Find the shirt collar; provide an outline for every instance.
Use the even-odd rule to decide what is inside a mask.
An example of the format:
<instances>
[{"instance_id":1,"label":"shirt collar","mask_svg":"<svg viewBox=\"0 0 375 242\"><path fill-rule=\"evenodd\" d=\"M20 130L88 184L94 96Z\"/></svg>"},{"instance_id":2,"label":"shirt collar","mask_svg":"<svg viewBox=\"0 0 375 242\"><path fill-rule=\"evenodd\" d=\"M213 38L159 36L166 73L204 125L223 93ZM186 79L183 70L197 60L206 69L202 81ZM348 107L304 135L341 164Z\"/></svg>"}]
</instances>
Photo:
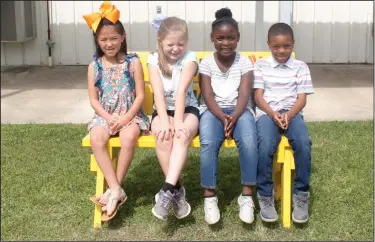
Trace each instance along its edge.
<instances>
[{"instance_id":1,"label":"shirt collar","mask_svg":"<svg viewBox=\"0 0 375 242\"><path fill-rule=\"evenodd\" d=\"M273 68L277 67L281 65L284 65L290 68L291 69L293 68L294 64L294 60L292 56L290 56L290 57L287 61L286 63L280 63L272 56L271 55L270 62L271 60L271 65Z\"/></svg>"}]
</instances>

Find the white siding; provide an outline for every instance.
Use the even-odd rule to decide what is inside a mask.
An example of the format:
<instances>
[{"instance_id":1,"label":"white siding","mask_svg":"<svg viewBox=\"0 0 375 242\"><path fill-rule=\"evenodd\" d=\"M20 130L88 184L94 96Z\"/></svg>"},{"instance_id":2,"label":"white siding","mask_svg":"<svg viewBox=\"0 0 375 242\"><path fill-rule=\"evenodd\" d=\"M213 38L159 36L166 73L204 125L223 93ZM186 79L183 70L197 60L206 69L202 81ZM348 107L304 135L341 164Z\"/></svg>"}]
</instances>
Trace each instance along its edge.
<instances>
[{"instance_id":1,"label":"white siding","mask_svg":"<svg viewBox=\"0 0 375 242\"><path fill-rule=\"evenodd\" d=\"M186 19L185 19L188 23L189 38L188 47L190 49L199 49L199 47L204 46L205 41L205 37L203 33L205 32L204 16L204 1L186 1L185 9Z\"/></svg>"},{"instance_id":2,"label":"white siding","mask_svg":"<svg viewBox=\"0 0 375 242\"><path fill-rule=\"evenodd\" d=\"M373 40L371 36L371 31L373 16L373 1L367 1L294 1L293 20L293 28L295 32L295 51L298 58L308 63L373 63Z\"/></svg>"},{"instance_id":3,"label":"white siding","mask_svg":"<svg viewBox=\"0 0 375 242\"><path fill-rule=\"evenodd\" d=\"M279 1L112 1L121 11L121 19L126 30L128 47L129 51L145 51L154 50L156 46L156 35L151 25L157 6L161 6L163 14L181 17L187 21L189 28L189 49L196 51L211 51L215 49L210 40L211 23L214 19L215 11L222 7L230 7L234 17L239 23L241 34L241 39L238 45L238 51L268 51L266 40L268 29L271 25L279 20ZM295 32L295 51L298 58L308 63L373 63L373 40L371 36L371 31L373 20L373 1L293 1L293 28ZM51 11L51 38L56 43L52 50L53 65L86 65L91 61L94 50L92 34L81 15L94 11L98 11L102 1L52 1L50 5ZM47 10L46 1L35 1L37 33L36 39L23 43L1 43L1 65L48 65L47 28Z\"/></svg>"},{"instance_id":4,"label":"white siding","mask_svg":"<svg viewBox=\"0 0 375 242\"><path fill-rule=\"evenodd\" d=\"M256 13L255 9L256 3L255 1L242 1L242 11L241 16L242 16L241 20L238 20L241 26L241 38L240 38L242 50L254 50L255 48L255 30L256 32L255 25Z\"/></svg>"},{"instance_id":5,"label":"white siding","mask_svg":"<svg viewBox=\"0 0 375 242\"><path fill-rule=\"evenodd\" d=\"M332 18L333 16L332 32L331 37L332 35L332 41L333 45L331 45L331 49L330 54L332 62L348 62L349 50L349 37L348 39L350 26L347 22L350 17L350 12L351 2L347 1L338 1L333 3L333 11ZM345 36L345 38L342 37Z\"/></svg>"},{"instance_id":6,"label":"white siding","mask_svg":"<svg viewBox=\"0 0 375 242\"><path fill-rule=\"evenodd\" d=\"M314 21L315 19L314 27L313 44L314 42L313 49L313 56L312 58L314 62L325 63L330 62L331 39L332 27L332 17L333 3L335 2L329 1L316 1L314 8L318 11L314 11ZM301 38L299 42L303 43Z\"/></svg>"},{"instance_id":7,"label":"white siding","mask_svg":"<svg viewBox=\"0 0 375 242\"><path fill-rule=\"evenodd\" d=\"M279 16L279 1L263 1L264 5L263 18L263 36L260 46L256 46L258 51L268 51L267 38L269 28L274 24L274 23L279 22L280 17ZM258 13L259 12L255 13L258 14Z\"/></svg>"},{"instance_id":8,"label":"white siding","mask_svg":"<svg viewBox=\"0 0 375 242\"><path fill-rule=\"evenodd\" d=\"M369 0L368 5L368 9L372 9L368 11L367 31L366 36L367 36L366 45L366 62L369 63L374 63L374 40L371 35L373 30L374 24L373 22L374 16L373 17L374 12L374 4L373 0L371 3Z\"/></svg>"}]
</instances>

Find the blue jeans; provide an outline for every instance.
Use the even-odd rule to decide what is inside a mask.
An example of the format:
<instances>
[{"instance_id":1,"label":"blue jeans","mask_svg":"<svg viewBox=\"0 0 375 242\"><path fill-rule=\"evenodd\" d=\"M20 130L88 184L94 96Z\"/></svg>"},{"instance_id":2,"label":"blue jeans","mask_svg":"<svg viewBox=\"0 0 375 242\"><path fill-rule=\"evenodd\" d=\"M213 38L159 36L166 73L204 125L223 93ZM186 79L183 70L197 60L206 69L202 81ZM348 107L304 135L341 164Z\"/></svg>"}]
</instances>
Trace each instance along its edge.
<instances>
[{"instance_id":1,"label":"blue jeans","mask_svg":"<svg viewBox=\"0 0 375 242\"><path fill-rule=\"evenodd\" d=\"M301 191L305 192L309 191L309 182L311 170L311 147L312 143L309 137L308 131L303 119L302 115L298 114L291 119L291 120L287 130L283 130L277 126L271 118L267 115L263 115L257 120L256 124L258 136L258 142L259 158L257 180L258 181L257 188L257 192L262 196L272 196L273 190L272 170L273 166L273 158L281 138L281 133L284 133L292 147L294 152L295 168L295 172L293 193L296 194Z\"/></svg>"},{"instance_id":2,"label":"blue jeans","mask_svg":"<svg viewBox=\"0 0 375 242\"><path fill-rule=\"evenodd\" d=\"M217 117L208 110L206 110L201 116L199 127L200 141L200 160L201 182L201 186L206 189L215 189L216 185L218 170L218 154L221 146L225 138L224 133L224 125ZM255 121L254 116L247 110L245 110L236 123L233 132L233 136L238 148L241 173L241 183L244 185L256 185L256 179L258 159L257 140ZM230 114L234 111L234 107L232 108L223 108L222 111L226 114Z\"/></svg>"}]
</instances>

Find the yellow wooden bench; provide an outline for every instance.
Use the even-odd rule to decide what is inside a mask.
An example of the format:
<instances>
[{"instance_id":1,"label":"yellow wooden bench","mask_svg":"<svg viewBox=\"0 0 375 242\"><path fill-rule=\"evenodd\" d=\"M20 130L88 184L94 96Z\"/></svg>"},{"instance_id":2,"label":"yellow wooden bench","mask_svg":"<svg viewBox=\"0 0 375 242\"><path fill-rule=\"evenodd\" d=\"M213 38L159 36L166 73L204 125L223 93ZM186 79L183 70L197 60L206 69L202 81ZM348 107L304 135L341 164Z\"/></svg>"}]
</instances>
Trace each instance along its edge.
<instances>
[{"instance_id":1,"label":"yellow wooden bench","mask_svg":"<svg viewBox=\"0 0 375 242\"><path fill-rule=\"evenodd\" d=\"M289 143L286 137L283 135L274 158L273 171L272 177L274 181L275 199L281 200L281 218L283 227L289 228L291 224L291 183L292 171L295 169L293 152ZM145 99L142 107L147 115L152 115L153 95L151 85L149 84L149 80L147 68L147 57L151 52L137 52L140 58L143 67L145 83ZM104 176L97 163L93 154L91 154L90 161L90 170L96 174L96 195L104 194L106 187ZM118 151L121 146L119 137L112 137L107 144L108 153L112 161L113 168L116 168ZM137 147L146 148L150 148L155 147L155 141L152 135L139 136ZM260 58L269 56L270 52L239 52L243 55L248 56L253 63ZM100 228L102 224L101 218L102 212L100 206L95 205L94 218L94 228ZM222 147L231 148L235 148L236 145L233 139L224 141ZM82 147L91 147L89 133L82 140ZM190 147L200 148L199 136L196 136L192 141ZM213 52L196 52L198 60L199 61ZM198 82L198 74L194 79L194 89L197 95L200 93Z\"/></svg>"}]
</instances>

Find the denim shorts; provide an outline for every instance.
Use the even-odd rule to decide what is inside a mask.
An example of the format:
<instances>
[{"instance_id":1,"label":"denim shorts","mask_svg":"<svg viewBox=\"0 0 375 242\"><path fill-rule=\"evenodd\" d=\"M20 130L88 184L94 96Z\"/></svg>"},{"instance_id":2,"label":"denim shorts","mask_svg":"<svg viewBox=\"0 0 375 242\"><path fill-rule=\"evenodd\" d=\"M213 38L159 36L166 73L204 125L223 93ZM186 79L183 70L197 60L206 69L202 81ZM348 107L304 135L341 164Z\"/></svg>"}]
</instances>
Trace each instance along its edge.
<instances>
[{"instance_id":1,"label":"denim shorts","mask_svg":"<svg viewBox=\"0 0 375 242\"><path fill-rule=\"evenodd\" d=\"M198 120L200 119L199 110L199 109L193 106L189 106L185 107L184 115L185 114L190 113L194 115L198 118ZM167 115L173 117L174 117L175 111L176 110L165 110L167 111ZM154 118L158 115L157 110L154 110L152 114L152 117L151 122L152 122Z\"/></svg>"}]
</instances>

